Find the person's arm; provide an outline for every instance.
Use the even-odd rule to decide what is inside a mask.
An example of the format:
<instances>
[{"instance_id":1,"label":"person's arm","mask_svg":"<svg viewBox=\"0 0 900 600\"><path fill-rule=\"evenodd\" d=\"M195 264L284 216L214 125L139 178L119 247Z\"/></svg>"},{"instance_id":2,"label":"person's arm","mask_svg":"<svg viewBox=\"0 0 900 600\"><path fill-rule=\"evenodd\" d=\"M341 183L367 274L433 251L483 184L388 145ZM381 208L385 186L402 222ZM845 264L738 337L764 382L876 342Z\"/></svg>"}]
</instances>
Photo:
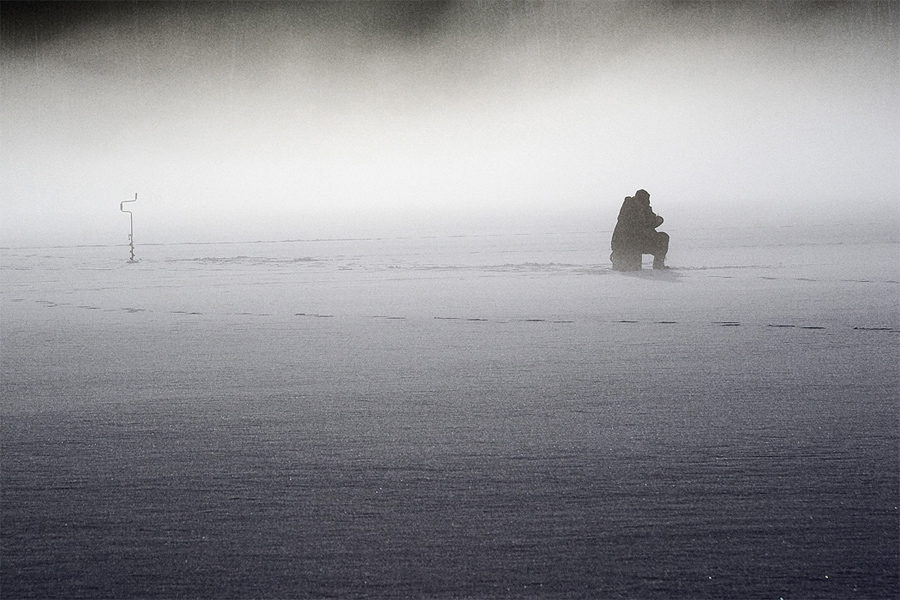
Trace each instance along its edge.
<instances>
[{"instance_id":1,"label":"person's arm","mask_svg":"<svg viewBox=\"0 0 900 600\"><path fill-rule=\"evenodd\" d=\"M647 228L654 229L660 226L663 222L663 218L653 212L652 207L648 205L645 208L644 221Z\"/></svg>"}]
</instances>

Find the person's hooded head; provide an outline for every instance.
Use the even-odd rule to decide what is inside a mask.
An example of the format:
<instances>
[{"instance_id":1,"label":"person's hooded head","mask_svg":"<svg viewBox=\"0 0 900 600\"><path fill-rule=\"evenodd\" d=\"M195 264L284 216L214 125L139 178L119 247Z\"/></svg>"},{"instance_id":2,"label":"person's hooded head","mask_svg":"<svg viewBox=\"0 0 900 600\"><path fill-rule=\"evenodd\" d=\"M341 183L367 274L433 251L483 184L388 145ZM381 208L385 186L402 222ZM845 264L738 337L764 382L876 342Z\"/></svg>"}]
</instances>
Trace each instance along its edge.
<instances>
[{"instance_id":1,"label":"person's hooded head","mask_svg":"<svg viewBox=\"0 0 900 600\"><path fill-rule=\"evenodd\" d=\"M649 205L650 196L648 192L644 189L640 189L635 193L634 198L640 203Z\"/></svg>"}]
</instances>

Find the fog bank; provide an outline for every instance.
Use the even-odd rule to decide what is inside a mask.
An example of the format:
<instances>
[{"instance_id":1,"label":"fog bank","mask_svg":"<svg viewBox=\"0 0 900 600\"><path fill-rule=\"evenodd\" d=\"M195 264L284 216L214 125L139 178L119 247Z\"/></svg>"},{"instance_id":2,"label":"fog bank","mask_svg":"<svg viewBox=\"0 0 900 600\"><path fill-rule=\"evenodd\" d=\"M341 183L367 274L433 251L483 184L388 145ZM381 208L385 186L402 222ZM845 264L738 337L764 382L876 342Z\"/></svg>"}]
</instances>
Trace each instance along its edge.
<instances>
[{"instance_id":1,"label":"fog bank","mask_svg":"<svg viewBox=\"0 0 900 600\"><path fill-rule=\"evenodd\" d=\"M728 3L392 3L235 3L2 4L1 244L126 242L128 218L117 211L119 202L134 198L136 241L248 240L557 227L610 229L623 196L645 187L668 224L729 225L738 220L770 223L823 221L897 222L900 197L900 69L898 65L898 11L895 3Z\"/></svg>"}]
</instances>

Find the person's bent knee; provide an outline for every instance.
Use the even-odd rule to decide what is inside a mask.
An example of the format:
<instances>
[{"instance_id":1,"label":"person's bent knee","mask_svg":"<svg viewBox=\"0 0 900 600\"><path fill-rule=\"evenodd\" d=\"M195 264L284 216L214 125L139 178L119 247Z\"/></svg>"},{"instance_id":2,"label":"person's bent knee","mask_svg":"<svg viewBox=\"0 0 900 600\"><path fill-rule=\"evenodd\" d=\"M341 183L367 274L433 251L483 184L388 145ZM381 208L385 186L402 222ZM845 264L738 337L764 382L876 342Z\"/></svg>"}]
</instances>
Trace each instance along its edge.
<instances>
[{"instance_id":1,"label":"person's bent knee","mask_svg":"<svg viewBox=\"0 0 900 600\"><path fill-rule=\"evenodd\" d=\"M664 255L667 253L670 239L670 237L667 233L663 232L657 232L655 239L656 252L653 254L660 254Z\"/></svg>"}]
</instances>

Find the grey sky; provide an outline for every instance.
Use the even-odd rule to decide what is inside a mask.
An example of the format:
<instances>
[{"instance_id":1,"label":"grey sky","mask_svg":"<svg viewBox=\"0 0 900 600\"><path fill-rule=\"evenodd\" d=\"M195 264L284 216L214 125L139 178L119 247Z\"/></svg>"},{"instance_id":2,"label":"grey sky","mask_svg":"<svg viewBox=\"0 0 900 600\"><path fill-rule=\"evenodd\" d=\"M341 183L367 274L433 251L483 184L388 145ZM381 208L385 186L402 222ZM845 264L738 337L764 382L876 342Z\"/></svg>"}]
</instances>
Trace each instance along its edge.
<instances>
[{"instance_id":1,"label":"grey sky","mask_svg":"<svg viewBox=\"0 0 900 600\"><path fill-rule=\"evenodd\" d=\"M137 241L249 240L566 225L611 230L621 198L645 187L668 223L730 225L740 219L768 222L852 219L858 222L897 221L900 202L900 82L897 3L726 3L704 2L257 4L144 3L98 3L61 10L3 3L0 198L2 244L120 243L127 232L127 217L118 212L119 202L140 194L134 209Z\"/></svg>"}]
</instances>

